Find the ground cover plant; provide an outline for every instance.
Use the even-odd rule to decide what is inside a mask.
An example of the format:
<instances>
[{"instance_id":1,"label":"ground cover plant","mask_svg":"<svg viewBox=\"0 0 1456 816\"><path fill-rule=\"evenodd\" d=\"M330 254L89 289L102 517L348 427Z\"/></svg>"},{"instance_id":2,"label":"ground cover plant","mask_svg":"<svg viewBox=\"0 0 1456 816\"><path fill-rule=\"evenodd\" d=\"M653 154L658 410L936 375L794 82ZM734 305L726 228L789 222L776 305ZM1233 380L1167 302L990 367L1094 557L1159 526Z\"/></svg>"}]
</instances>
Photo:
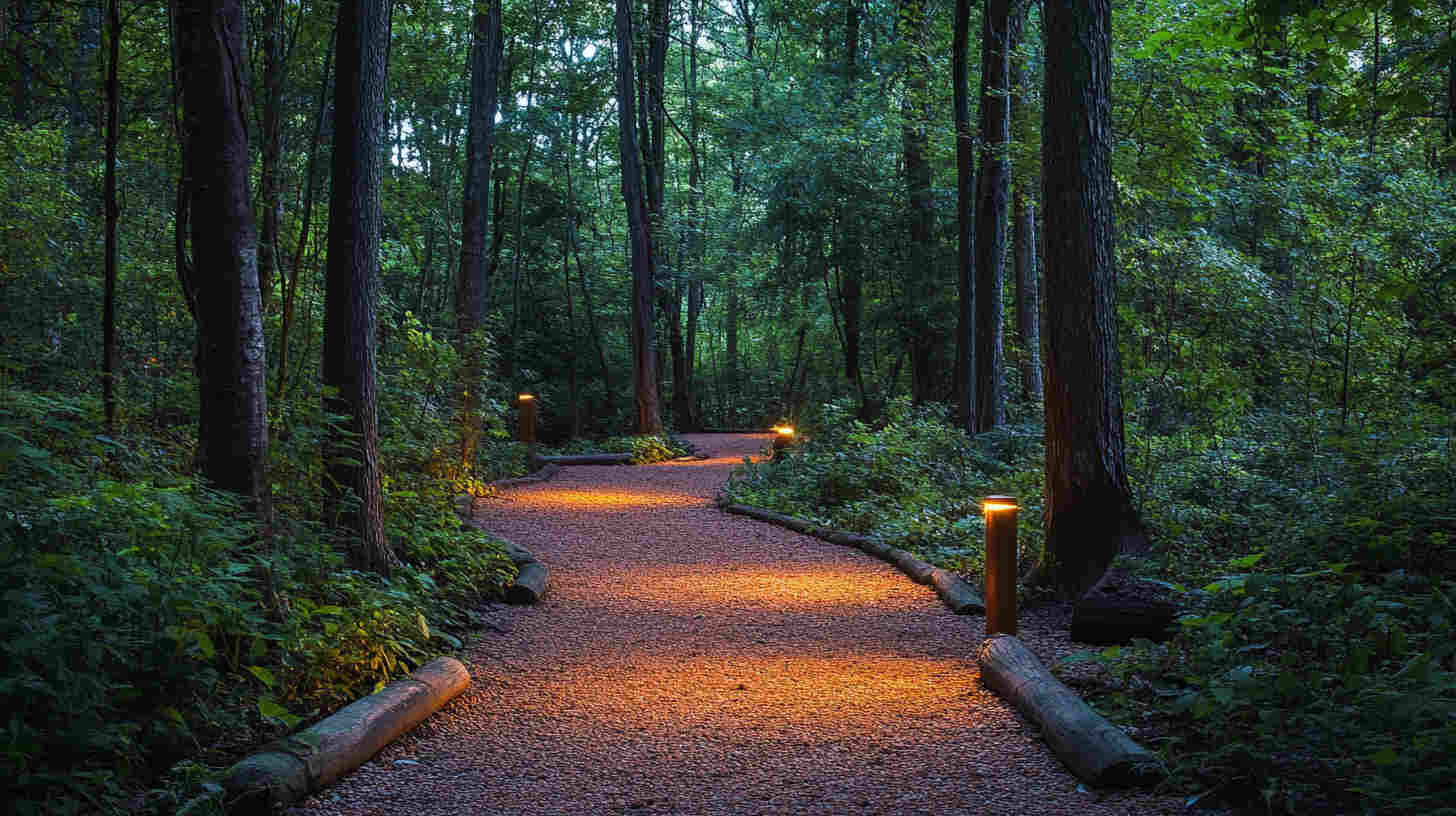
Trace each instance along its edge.
<instances>
[{"instance_id":1,"label":"ground cover plant","mask_svg":"<svg viewBox=\"0 0 1456 816\"><path fill-rule=\"evenodd\" d=\"M386 486L386 533L398 544L401 564L387 576L350 568L309 490L288 490L317 478L317 458L279 462L275 474L299 482L281 482L275 526L264 533L233 495L208 489L188 469L186 435L105 434L96 401L8 388L0 396L0 459L8 476L0 487L0 587L0 651L5 655L0 680L0 780L11 812L86 812L215 803L214 768L256 744L333 710L443 652L459 649L482 608L515 574L500 542L462 527L452 505L457 484L429 473L428 461L410 459L430 451L403 443L390 449L394 476ZM317 432L301 421L292 428L296 440ZM285 458L298 452L280 444L274 454Z\"/></svg>"},{"instance_id":2,"label":"ground cover plant","mask_svg":"<svg viewBox=\"0 0 1456 816\"><path fill-rule=\"evenodd\" d=\"M1451 437L1417 426L1398 434L1330 435L1318 451L1287 444L1302 426L1286 417L1252 416L1214 436L1191 431L1137 440L1156 467L1133 474L1155 545L1151 553L1118 567L1174 591L1185 609L1174 640L1082 652L1069 662L1100 664L1098 679L1070 675L1101 710L1163 756L1172 770L1169 784L1205 806L1256 806L1280 812L1448 813L1456 729L1456 546L1456 452ZM804 444L767 462L743 464L725 489L728 498L878 537L976 578L983 557L984 533L977 501L992 492L1016 494L1021 500L1021 564L1037 557L1040 437L1029 424L971 438L946 424L943 410L897 406L877 428L846 418L847 405L826 405Z\"/></svg>"}]
</instances>

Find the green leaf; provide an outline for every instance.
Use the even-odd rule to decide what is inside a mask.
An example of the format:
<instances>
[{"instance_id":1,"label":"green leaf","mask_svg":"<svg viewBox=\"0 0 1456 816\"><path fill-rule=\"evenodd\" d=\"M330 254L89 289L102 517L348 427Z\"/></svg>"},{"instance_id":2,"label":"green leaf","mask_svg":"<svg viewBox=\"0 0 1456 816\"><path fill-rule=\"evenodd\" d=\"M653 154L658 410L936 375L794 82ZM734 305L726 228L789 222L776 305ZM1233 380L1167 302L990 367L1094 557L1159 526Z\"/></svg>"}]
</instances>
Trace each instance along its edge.
<instances>
[{"instance_id":1,"label":"green leaf","mask_svg":"<svg viewBox=\"0 0 1456 816\"><path fill-rule=\"evenodd\" d=\"M294 727L301 721L301 717L290 712L270 697L261 697L258 702L258 709L261 716L267 720L281 722L290 728Z\"/></svg>"},{"instance_id":2,"label":"green leaf","mask_svg":"<svg viewBox=\"0 0 1456 816\"><path fill-rule=\"evenodd\" d=\"M1370 756L1369 759L1374 765L1381 767L1388 766L1395 763L1398 759L1398 756L1392 747L1385 747Z\"/></svg>"},{"instance_id":3,"label":"green leaf","mask_svg":"<svg viewBox=\"0 0 1456 816\"><path fill-rule=\"evenodd\" d=\"M245 667L249 672L263 683L267 688L271 689L275 687L276 683L276 679L271 671L261 666L250 665Z\"/></svg>"},{"instance_id":4,"label":"green leaf","mask_svg":"<svg viewBox=\"0 0 1456 816\"><path fill-rule=\"evenodd\" d=\"M430 628L423 614L417 611L416 618L419 629L422 635L425 639L429 639L430 635Z\"/></svg>"}]
</instances>

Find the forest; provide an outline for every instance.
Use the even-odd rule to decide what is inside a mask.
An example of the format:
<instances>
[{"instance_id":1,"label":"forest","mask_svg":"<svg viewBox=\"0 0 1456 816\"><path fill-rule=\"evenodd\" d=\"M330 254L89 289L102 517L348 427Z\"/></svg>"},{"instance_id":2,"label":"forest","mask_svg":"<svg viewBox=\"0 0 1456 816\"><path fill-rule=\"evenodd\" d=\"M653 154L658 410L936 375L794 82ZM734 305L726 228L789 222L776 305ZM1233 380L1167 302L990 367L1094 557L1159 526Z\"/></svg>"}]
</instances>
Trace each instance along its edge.
<instances>
[{"instance_id":1,"label":"forest","mask_svg":"<svg viewBox=\"0 0 1456 816\"><path fill-rule=\"evenodd\" d=\"M801 444L770 460L744 464L724 489L729 498L874 536L976 580L983 570L981 498L1007 493L1021 500L1022 603L1068 603L1113 571L1176 600L1180 613L1170 636L1081 652L1080 693L1158 754L1187 804L1279 812L1450 813L1456 747L1456 4L1453 0L1094 0L616 0L210 0L17 0L0 9L0 592L0 787L16 813L211 813L222 806L216 773L236 756L467 642L515 571L502 541L459 525L453 497L529 471L534 449L515 439L519 394L534 395L546 449L631 452L642 463L680 455L685 432L793 424Z\"/></svg>"}]
</instances>

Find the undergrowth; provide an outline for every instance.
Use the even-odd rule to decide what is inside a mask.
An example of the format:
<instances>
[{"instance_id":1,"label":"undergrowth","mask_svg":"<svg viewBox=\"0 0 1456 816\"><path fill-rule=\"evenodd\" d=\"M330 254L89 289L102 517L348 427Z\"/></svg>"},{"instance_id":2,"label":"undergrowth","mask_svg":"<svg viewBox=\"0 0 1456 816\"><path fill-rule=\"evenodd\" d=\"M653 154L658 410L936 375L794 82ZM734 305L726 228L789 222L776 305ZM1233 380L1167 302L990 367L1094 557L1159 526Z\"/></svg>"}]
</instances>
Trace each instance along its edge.
<instances>
[{"instance_id":1,"label":"undergrowth","mask_svg":"<svg viewBox=\"0 0 1456 816\"><path fill-rule=\"evenodd\" d=\"M1189 803L1287 813L1455 813L1449 781L1456 776L1456 494L1456 445L1448 433L1415 424L1406 431L1364 435L1312 434L1308 423L1281 416L1248 416L1218 432L1185 430L1158 436L1133 434L1128 449L1134 492L1155 545L1152 554L1120 566L1177 592L1186 611L1174 640L1079 653L1071 661L1101 663L1100 679L1078 683L1098 708L1162 755L1173 772L1167 787L1185 793ZM1019 497L1023 567L1040 554L1042 435L1038 425L1014 425L972 438L950 427L941 409L893 405L886 423L873 427L854 421L850 403L824 405L802 444L763 463L744 463L725 489L726 498L877 536L936 563L974 574L982 567L984 531L977 504L986 494L1005 493Z\"/></svg>"},{"instance_id":2,"label":"undergrowth","mask_svg":"<svg viewBox=\"0 0 1456 816\"><path fill-rule=\"evenodd\" d=\"M351 569L342 556L348 544L322 523L319 444L328 424L316 393L300 392L276 407L270 470L276 519L263 531L230 495L208 489L191 473L192 426L105 434L98 401L7 387L0 392L0 709L0 794L11 813L214 812L219 805L215 771L242 751L320 716L445 652L458 649L487 601L515 576L502 542L461 526L452 499L475 476L450 469L452 422L445 396L424 386L446 381L453 364L448 347L418 330L389 358L396 376L380 393L385 531L403 563L387 577ZM411 365L424 372L413 383L397 372Z\"/></svg>"}]
</instances>

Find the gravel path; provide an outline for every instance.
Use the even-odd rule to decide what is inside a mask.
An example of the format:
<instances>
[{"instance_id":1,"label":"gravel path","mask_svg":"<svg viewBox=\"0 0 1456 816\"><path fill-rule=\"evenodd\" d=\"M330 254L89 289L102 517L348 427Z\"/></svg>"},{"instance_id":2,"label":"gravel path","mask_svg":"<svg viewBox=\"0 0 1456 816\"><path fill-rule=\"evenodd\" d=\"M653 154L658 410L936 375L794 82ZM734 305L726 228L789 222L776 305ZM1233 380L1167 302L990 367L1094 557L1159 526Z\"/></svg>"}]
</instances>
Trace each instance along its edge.
<instances>
[{"instance_id":1,"label":"gravel path","mask_svg":"<svg viewBox=\"0 0 1456 816\"><path fill-rule=\"evenodd\" d=\"M499 632L488 631L467 651L473 686L446 708L342 781L294 809L298 813L341 814L1027 814L1148 814L1181 812L1175 798L1128 792L1089 792L1051 755L1028 724L980 683L973 653L982 636L983 618L952 616L929 588L914 584L891 567L858 552L716 510L711 499L736 464L768 440L755 434L687 437L712 458L650 466L568 468L553 480L476 503L476 520L485 529L526 546L551 569L550 588L538 607L498 609ZM1023 618L1023 640L1045 660L1066 649L1064 621Z\"/></svg>"}]
</instances>

